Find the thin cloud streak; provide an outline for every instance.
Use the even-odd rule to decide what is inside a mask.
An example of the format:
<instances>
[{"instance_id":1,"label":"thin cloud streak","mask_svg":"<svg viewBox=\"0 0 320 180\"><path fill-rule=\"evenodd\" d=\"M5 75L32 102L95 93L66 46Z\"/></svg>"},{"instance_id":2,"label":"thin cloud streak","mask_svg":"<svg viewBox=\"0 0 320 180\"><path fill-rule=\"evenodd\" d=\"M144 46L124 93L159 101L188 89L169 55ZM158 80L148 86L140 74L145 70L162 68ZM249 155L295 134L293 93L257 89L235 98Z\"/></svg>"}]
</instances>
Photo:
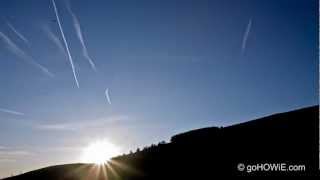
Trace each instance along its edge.
<instances>
[{"instance_id":1,"label":"thin cloud streak","mask_svg":"<svg viewBox=\"0 0 320 180\"><path fill-rule=\"evenodd\" d=\"M67 4L67 8L72 17L73 21L73 24L76 31L77 36L82 46L82 51L83 55L88 61L92 68L92 69L96 71L96 67L95 64L89 54L85 43L84 40L81 28L80 23L77 17L73 11L72 10L69 4Z\"/></svg>"},{"instance_id":2,"label":"thin cloud streak","mask_svg":"<svg viewBox=\"0 0 320 180\"><path fill-rule=\"evenodd\" d=\"M4 148L6 149L0 149L0 162L3 163L8 163L15 162L19 160L21 160L21 158L33 156L36 155L33 153L25 150L9 148Z\"/></svg>"},{"instance_id":3,"label":"thin cloud streak","mask_svg":"<svg viewBox=\"0 0 320 180\"><path fill-rule=\"evenodd\" d=\"M90 128L97 128L101 127L105 125L110 125L114 126L117 123L127 123L129 119L129 117L127 116L120 115L118 116L114 116L106 118L102 118L94 120L81 121L75 122L69 122L55 123L37 124L33 127L40 130L51 131L75 131L82 130Z\"/></svg>"},{"instance_id":4,"label":"thin cloud streak","mask_svg":"<svg viewBox=\"0 0 320 180\"><path fill-rule=\"evenodd\" d=\"M68 56L70 63L73 73L74 78L77 86L79 89L79 85L77 77L75 70L75 69L72 57L70 53L69 47L64 34L62 26L60 20L58 13L57 6L56 8L55 0L52 0L52 2L55 13L59 28L63 39L64 45L65 45Z\"/></svg>"},{"instance_id":5,"label":"thin cloud streak","mask_svg":"<svg viewBox=\"0 0 320 180\"><path fill-rule=\"evenodd\" d=\"M247 45L247 41L251 30L252 23L252 19L250 19L248 24L246 28L246 30L243 37L242 44L242 53L244 53Z\"/></svg>"},{"instance_id":6,"label":"thin cloud streak","mask_svg":"<svg viewBox=\"0 0 320 180\"><path fill-rule=\"evenodd\" d=\"M107 100L110 105L112 104L111 101L109 93L109 89L107 88L105 91L105 95Z\"/></svg>"},{"instance_id":7,"label":"thin cloud streak","mask_svg":"<svg viewBox=\"0 0 320 180\"><path fill-rule=\"evenodd\" d=\"M36 67L42 71L44 73L50 77L54 77L53 73L52 73L45 67L40 64L34 60L34 58L25 53L22 49L17 46L9 37L4 34L5 33L0 32L0 38L6 43L8 50L9 50L14 54L19 57L23 60L32 65Z\"/></svg>"},{"instance_id":8,"label":"thin cloud streak","mask_svg":"<svg viewBox=\"0 0 320 180\"><path fill-rule=\"evenodd\" d=\"M24 113L9 109L4 108L0 108L0 112L2 112L10 114L22 116L25 115ZM4 147L0 146L0 150L1 149Z\"/></svg>"},{"instance_id":9,"label":"thin cloud streak","mask_svg":"<svg viewBox=\"0 0 320 180\"><path fill-rule=\"evenodd\" d=\"M20 38L23 42L29 46L30 46L30 44L26 37L15 28L11 23L7 22L8 27Z\"/></svg>"},{"instance_id":10,"label":"thin cloud streak","mask_svg":"<svg viewBox=\"0 0 320 180\"><path fill-rule=\"evenodd\" d=\"M0 157L7 156L22 156L31 155L33 154L27 151L21 150L7 150L5 151L0 151Z\"/></svg>"},{"instance_id":11,"label":"thin cloud streak","mask_svg":"<svg viewBox=\"0 0 320 180\"><path fill-rule=\"evenodd\" d=\"M12 163L18 161L16 159L2 158L4 159L0 158L0 163Z\"/></svg>"},{"instance_id":12,"label":"thin cloud streak","mask_svg":"<svg viewBox=\"0 0 320 180\"><path fill-rule=\"evenodd\" d=\"M61 53L62 53L67 56L67 54L63 45L59 38L56 36L48 26L44 26L43 29L46 34L50 40L54 43Z\"/></svg>"}]
</instances>

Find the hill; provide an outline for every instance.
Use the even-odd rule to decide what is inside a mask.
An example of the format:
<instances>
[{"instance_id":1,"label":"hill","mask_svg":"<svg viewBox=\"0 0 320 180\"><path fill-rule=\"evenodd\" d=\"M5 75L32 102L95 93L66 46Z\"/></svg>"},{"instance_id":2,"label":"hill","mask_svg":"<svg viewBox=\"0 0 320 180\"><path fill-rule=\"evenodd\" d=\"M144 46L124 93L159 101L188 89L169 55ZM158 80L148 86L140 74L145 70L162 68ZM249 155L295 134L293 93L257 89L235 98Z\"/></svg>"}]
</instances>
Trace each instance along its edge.
<instances>
[{"instance_id":1,"label":"hill","mask_svg":"<svg viewBox=\"0 0 320 180\"><path fill-rule=\"evenodd\" d=\"M7 178L8 180L33 179L63 179L67 180L76 179L170 179L175 177L182 179L188 179L193 178L197 179L210 178L217 176L268 175L318 175L319 153L318 149L319 135L319 106L315 106L278 114L226 127L212 127L194 130L176 135L171 138L171 142L167 143L162 142L157 145L153 145L133 153L113 158L107 165L101 167L90 164L72 164L49 167L29 172L18 176ZM256 166L250 165L258 165L258 170L270 168L269 171L254 171ZM275 168L283 167L282 171L270 169L271 165ZM239 172L238 167L243 165L246 168Z\"/></svg>"}]
</instances>

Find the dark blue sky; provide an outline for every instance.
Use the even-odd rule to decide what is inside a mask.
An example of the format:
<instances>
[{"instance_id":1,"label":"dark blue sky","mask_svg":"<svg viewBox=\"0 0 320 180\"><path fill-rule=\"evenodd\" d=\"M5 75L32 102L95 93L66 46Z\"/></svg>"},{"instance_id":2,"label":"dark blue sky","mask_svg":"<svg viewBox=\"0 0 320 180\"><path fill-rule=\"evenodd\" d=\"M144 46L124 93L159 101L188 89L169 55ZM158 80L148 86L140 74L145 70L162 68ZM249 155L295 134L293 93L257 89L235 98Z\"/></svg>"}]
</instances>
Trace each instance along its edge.
<instances>
[{"instance_id":1,"label":"dark blue sky","mask_svg":"<svg viewBox=\"0 0 320 180\"><path fill-rule=\"evenodd\" d=\"M68 58L65 53L50 37L56 37L64 46L51 1L47 0L37 1L1 0L0 5L0 161L0 176L58 163L76 162L81 148L91 141L100 138L106 138L118 145L126 152L131 149L168 139L176 133L208 126L224 126L275 113L318 104L318 9L316 0L154 0L126 1L122 0L70 1L69 5L79 21L87 51L97 67L97 71L93 70L83 54L81 44L74 27L74 22L67 7L68 1L56 0L58 10L65 35L74 62L80 88L76 86ZM107 87L112 102L110 105L104 95ZM44 68L51 72L53 77L44 72Z\"/></svg>"}]
</instances>

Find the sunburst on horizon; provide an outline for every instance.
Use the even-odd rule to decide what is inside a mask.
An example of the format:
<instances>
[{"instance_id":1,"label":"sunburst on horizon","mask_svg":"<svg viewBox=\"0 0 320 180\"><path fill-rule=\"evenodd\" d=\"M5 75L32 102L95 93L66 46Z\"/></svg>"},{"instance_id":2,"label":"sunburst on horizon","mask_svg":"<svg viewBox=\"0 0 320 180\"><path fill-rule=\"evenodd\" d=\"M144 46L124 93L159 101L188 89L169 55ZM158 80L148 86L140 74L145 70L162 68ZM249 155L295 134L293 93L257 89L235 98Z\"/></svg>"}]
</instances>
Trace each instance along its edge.
<instances>
[{"instance_id":1,"label":"sunburst on horizon","mask_svg":"<svg viewBox=\"0 0 320 180\"><path fill-rule=\"evenodd\" d=\"M85 163L93 163L99 165L101 165L107 163L111 158L120 154L120 148L114 144L107 140L99 140L89 144L88 146L84 148L83 153L81 157L81 161Z\"/></svg>"}]
</instances>

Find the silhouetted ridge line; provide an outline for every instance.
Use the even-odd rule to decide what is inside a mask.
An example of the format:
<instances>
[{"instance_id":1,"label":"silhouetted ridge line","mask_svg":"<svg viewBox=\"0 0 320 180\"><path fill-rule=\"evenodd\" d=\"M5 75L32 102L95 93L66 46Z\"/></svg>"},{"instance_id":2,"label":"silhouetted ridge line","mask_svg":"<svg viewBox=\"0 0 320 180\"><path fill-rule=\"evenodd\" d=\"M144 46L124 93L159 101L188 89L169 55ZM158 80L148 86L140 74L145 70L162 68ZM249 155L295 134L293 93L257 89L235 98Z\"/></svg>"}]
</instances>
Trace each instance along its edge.
<instances>
[{"instance_id":1,"label":"silhouetted ridge line","mask_svg":"<svg viewBox=\"0 0 320 180\"><path fill-rule=\"evenodd\" d=\"M237 127L250 124L253 125L255 123L262 123L262 121L270 121L270 119L276 119L277 117L286 116L289 112L290 114L305 113L313 113L317 112L317 107L319 112L319 106L312 106L310 107L306 107L297 109L293 111L281 112L259 118L257 118L253 120L248 121L239 123L225 127L228 128ZM288 118L287 120L289 120Z\"/></svg>"}]
</instances>

